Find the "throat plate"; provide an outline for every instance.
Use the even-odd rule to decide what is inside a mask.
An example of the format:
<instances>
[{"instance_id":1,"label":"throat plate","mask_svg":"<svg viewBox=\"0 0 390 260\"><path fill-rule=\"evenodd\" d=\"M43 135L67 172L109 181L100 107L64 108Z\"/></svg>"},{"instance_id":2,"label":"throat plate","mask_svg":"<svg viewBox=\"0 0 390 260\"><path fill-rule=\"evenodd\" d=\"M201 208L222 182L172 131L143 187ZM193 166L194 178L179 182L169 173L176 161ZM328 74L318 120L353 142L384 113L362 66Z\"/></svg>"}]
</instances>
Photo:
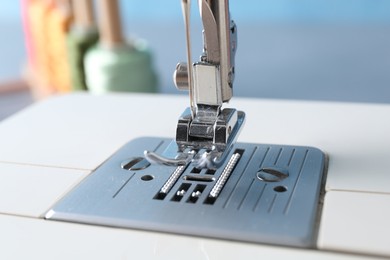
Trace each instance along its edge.
<instances>
[{"instance_id":1,"label":"throat plate","mask_svg":"<svg viewBox=\"0 0 390 260\"><path fill-rule=\"evenodd\" d=\"M149 164L142 159L144 149L166 154L172 153L169 139L149 138L142 138L131 141L124 146L55 205L46 215L46 219L155 231L261 243L302 247L315 247L317 228L316 222L319 209L320 196L326 160L324 155L319 149L308 147L237 143L232 148L223 166L216 170L198 169L190 164L180 169L175 167ZM211 195L217 183L223 183L216 197ZM173 181L168 188L161 192L169 180ZM231 171L230 175L224 175L228 166ZM234 161L228 160L238 154ZM173 172L179 177L172 178Z\"/></svg>"}]
</instances>

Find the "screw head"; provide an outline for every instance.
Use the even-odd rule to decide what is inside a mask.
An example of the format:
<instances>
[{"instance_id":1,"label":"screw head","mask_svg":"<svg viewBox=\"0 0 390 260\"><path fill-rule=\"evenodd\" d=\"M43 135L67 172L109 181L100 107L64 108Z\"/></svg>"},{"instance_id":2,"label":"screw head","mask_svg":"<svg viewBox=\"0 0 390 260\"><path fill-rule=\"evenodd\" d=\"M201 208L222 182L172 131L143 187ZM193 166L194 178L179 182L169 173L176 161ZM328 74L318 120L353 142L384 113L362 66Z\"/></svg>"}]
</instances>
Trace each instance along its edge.
<instances>
[{"instance_id":1,"label":"screw head","mask_svg":"<svg viewBox=\"0 0 390 260\"><path fill-rule=\"evenodd\" d=\"M122 162L121 164L121 168L127 170L131 170L135 171L142 170L150 166L151 165L145 158L141 157L134 157L132 158L131 158Z\"/></svg>"},{"instance_id":2,"label":"screw head","mask_svg":"<svg viewBox=\"0 0 390 260\"><path fill-rule=\"evenodd\" d=\"M268 168L263 168L258 171L257 174L257 178L262 181L269 182L278 182L283 180L289 176L288 170L283 168L271 167L266 167Z\"/></svg>"}]
</instances>

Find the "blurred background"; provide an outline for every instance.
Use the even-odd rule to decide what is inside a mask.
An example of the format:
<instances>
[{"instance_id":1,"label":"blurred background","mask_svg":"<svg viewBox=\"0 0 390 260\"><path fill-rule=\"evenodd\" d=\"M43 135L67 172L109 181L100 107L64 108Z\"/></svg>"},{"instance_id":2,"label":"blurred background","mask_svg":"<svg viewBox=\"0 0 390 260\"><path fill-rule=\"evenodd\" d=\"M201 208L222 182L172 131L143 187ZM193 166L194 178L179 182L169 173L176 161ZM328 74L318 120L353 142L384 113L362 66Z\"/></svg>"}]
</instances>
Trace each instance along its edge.
<instances>
[{"instance_id":1,"label":"blurred background","mask_svg":"<svg viewBox=\"0 0 390 260\"><path fill-rule=\"evenodd\" d=\"M236 55L236 75L234 87L235 97L251 97L285 99L385 103L390 103L390 0L252 0L230 0L230 10L238 28L238 49ZM172 74L178 61L186 61L184 26L179 0L121 0L119 4L122 23L122 31L127 39L145 39L153 58L152 65L158 77L158 92L164 93L187 94L176 90L172 81ZM4 1L0 8L0 120L37 100L49 95L32 95L30 90L34 88L37 81L29 80L29 68L22 22L21 1ZM202 50L201 25L196 5L193 2L192 15L193 59L197 60Z\"/></svg>"}]
</instances>

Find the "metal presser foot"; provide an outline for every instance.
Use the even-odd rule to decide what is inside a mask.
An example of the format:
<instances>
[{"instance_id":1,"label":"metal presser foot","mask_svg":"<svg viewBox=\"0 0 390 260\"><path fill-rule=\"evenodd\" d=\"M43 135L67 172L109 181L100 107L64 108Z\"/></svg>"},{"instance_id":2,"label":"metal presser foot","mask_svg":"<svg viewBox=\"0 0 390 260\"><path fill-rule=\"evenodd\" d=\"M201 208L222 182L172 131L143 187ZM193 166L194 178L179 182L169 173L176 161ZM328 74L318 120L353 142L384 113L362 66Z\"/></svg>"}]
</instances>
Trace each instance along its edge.
<instances>
[{"instance_id":1,"label":"metal presser foot","mask_svg":"<svg viewBox=\"0 0 390 260\"><path fill-rule=\"evenodd\" d=\"M188 63L179 63L174 74L176 88L189 90L190 105L177 120L176 139L142 138L131 141L123 147L58 203L46 215L47 219L59 220L127 228L141 229L234 240L303 247L314 247L316 243L317 222L324 171L326 164L325 156L319 149L307 147L235 143L245 120L245 113L232 108L222 108L223 104L231 99L234 77L234 60L237 44L237 27L230 17L228 0L199 0L199 7L204 29L203 33L204 47L200 60L192 64L189 29L190 0L182 0L187 37Z\"/></svg>"},{"instance_id":2,"label":"metal presser foot","mask_svg":"<svg viewBox=\"0 0 390 260\"><path fill-rule=\"evenodd\" d=\"M204 46L200 61L192 64L191 60L190 31L190 1L183 0L182 5L187 35L187 63L182 62L177 65L174 75L175 86L180 90L189 90L190 108L186 109L178 121L176 133L176 141L178 149L175 158L164 158L152 152L146 151L145 156L149 161L166 165L181 165L193 162L197 168L203 168L216 169L222 165L232 145L235 141L244 123L245 115L242 111L230 108L221 109L223 104L231 99L235 69L234 60L237 44L237 31L235 23L231 20L228 8L228 1L199 1L199 8L204 28L203 32Z\"/></svg>"}]
</instances>

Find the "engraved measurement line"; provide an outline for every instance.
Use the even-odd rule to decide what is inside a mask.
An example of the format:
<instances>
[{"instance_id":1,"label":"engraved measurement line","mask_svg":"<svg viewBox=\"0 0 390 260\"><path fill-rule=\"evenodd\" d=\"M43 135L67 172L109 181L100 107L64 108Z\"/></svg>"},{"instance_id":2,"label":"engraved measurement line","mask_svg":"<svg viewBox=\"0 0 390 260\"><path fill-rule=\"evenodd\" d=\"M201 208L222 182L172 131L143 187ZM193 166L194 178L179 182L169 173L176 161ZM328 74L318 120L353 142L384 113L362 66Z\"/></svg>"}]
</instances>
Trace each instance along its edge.
<instances>
[{"instance_id":1,"label":"engraved measurement line","mask_svg":"<svg viewBox=\"0 0 390 260\"><path fill-rule=\"evenodd\" d=\"M267 156L270 149L270 147L267 147L267 149L264 155L264 156L261 161L259 167L259 169L261 169L265 160L265 159Z\"/></svg>"},{"instance_id":2,"label":"engraved measurement line","mask_svg":"<svg viewBox=\"0 0 390 260\"><path fill-rule=\"evenodd\" d=\"M258 207L258 205L266 188L267 184L268 183L265 183L256 202L253 208L253 212L255 212L257 207Z\"/></svg>"},{"instance_id":3,"label":"engraved measurement line","mask_svg":"<svg viewBox=\"0 0 390 260\"><path fill-rule=\"evenodd\" d=\"M240 210L243 204L249 193L249 191L250 191L255 180L256 179L252 179L252 180L245 194L244 195L244 196L241 201L237 208L237 210Z\"/></svg>"},{"instance_id":4,"label":"engraved measurement line","mask_svg":"<svg viewBox=\"0 0 390 260\"><path fill-rule=\"evenodd\" d=\"M164 141L160 141L160 142L153 151L154 152L155 152L163 145Z\"/></svg>"},{"instance_id":5,"label":"engraved measurement line","mask_svg":"<svg viewBox=\"0 0 390 260\"><path fill-rule=\"evenodd\" d=\"M268 213L271 213L273 209L277 196L277 194L275 194L272 200L268 210Z\"/></svg>"},{"instance_id":6,"label":"engraved measurement line","mask_svg":"<svg viewBox=\"0 0 390 260\"><path fill-rule=\"evenodd\" d=\"M273 165L276 165L281 155L283 149L281 148L279 148L279 150Z\"/></svg>"},{"instance_id":7,"label":"engraved measurement line","mask_svg":"<svg viewBox=\"0 0 390 260\"><path fill-rule=\"evenodd\" d=\"M290 166L291 163L296 151L296 149L294 148L289 159L287 166Z\"/></svg>"},{"instance_id":8,"label":"engraved measurement line","mask_svg":"<svg viewBox=\"0 0 390 260\"><path fill-rule=\"evenodd\" d=\"M127 180L119 189L113 196L113 198L115 198L127 184L134 176L135 174L134 172Z\"/></svg>"},{"instance_id":9,"label":"engraved measurement line","mask_svg":"<svg viewBox=\"0 0 390 260\"><path fill-rule=\"evenodd\" d=\"M295 182L291 193L286 206L284 210L283 214L287 214L288 211L291 205L292 199L295 193L297 184L299 180L300 176L302 173L303 168L306 161L307 156L308 154L308 150L306 150L305 153L303 160L300 166L298 175Z\"/></svg>"},{"instance_id":10,"label":"engraved measurement line","mask_svg":"<svg viewBox=\"0 0 390 260\"><path fill-rule=\"evenodd\" d=\"M247 163L238 180L234 186L231 192L228 197L223 206L223 208L226 208L228 204L230 201L232 195L236 189L238 184L240 181L246 170L249 165L249 164L252 159L258 148L257 146L256 146L251 155L248 161L247 162Z\"/></svg>"}]
</instances>

